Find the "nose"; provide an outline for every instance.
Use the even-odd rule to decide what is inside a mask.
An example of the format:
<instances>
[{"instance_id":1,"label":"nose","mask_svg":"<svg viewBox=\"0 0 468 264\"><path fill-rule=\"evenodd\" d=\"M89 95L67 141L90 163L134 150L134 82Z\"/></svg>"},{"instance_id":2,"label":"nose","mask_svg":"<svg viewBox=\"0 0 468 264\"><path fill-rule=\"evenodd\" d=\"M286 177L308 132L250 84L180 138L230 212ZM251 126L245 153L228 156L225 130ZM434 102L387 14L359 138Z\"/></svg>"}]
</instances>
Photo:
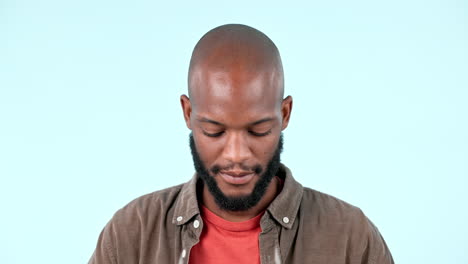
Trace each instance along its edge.
<instances>
[{"instance_id":1,"label":"nose","mask_svg":"<svg viewBox=\"0 0 468 264\"><path fill-rule=\"evenodd\" d=\"M252 153L248 144L247 139L241 132L237 133L230 133L227 137L225 145L222 153L223 159L227 160L234 164L241 164L251 158Z\"/></svg>"}]
</instances>

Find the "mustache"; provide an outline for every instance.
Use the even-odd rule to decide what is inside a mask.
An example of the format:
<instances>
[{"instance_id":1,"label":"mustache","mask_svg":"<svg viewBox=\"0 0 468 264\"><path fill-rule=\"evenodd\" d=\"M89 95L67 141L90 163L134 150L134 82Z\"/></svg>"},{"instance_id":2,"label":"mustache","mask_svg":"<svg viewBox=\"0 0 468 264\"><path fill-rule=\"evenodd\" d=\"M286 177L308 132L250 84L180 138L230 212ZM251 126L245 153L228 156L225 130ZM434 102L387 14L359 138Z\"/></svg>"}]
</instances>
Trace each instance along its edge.
<instances>
[{"instance_id":1,"label":"mustache","mask_svg":"<svg viewBox=\"0 0 468 264\"><path fill-rule=\"evenodd\" d=\"M263 170L261 165L257 164L256 166L250 167L242 165L239 166L241 170L242 170L246 172L252 172L256 174L261 174ZM235 166L232 165L223 167L219 165L214 165L210 170L210 172L216 175L217 174L221 171L227 171L232 170Z\"/></svg>"}]
</instances>

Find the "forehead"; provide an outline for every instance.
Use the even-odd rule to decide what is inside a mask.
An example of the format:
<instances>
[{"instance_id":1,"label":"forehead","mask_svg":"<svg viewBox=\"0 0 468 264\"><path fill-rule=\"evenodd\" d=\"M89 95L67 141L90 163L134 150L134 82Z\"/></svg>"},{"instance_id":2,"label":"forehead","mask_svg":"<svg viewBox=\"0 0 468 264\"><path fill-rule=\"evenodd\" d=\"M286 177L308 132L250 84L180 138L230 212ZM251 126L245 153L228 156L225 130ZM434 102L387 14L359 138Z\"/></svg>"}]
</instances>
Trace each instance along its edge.
<instances>
[{"instance_id":1,"label":"forehead","mask_svg":"<svg viewBox=\"0 0 468 264\"><path fill-rule=\"evenodd\" d=\"M196 70L192 76L192 87L191 99L193 106L193 111L199 115L208 115L213 118L224 119L235 119L238 121L251 121L252 118L262 118L266 115L273 115L280 109L281 95L279 84L275 71L262 71L254 72L237 71L210 70L205 69L201 70Z\"/></svg>"}]
</instances>

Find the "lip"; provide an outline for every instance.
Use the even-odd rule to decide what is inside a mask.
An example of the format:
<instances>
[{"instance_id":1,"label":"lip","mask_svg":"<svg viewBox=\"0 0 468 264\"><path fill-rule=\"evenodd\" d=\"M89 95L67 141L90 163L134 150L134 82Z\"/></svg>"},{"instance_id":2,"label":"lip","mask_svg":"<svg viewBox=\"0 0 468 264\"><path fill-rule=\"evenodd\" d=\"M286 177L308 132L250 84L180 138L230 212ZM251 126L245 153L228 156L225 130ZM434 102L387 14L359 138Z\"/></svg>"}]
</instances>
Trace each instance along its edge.
<instances>
[{"instance_id":1,"label":"lip","mask_svg":"<svg viewBox=\"0 0 468 264\"><path fill-rule=\"evenodd\" d=\"M247 183L251 181L253 178L255 174L252 172L242 172L231 171L227 172L220 172L220 175L227 183L235 185L242 185Z\"/></svg>"}]
</instances>

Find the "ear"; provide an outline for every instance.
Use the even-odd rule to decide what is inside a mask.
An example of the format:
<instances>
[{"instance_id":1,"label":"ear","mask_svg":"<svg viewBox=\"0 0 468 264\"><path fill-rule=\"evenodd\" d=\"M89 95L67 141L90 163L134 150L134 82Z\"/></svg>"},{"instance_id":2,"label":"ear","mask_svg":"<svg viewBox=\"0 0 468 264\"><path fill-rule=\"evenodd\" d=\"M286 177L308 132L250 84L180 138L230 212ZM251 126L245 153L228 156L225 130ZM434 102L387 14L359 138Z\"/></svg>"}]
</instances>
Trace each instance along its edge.
<instances>
[{"instance_id":1,"label":"ear","mask_svg":"<svg viewBox=\"0 0 468 264\"><path fill-rule=\"evenodd\" d=\"M293 101L292 97L290 96L288 96L284 99L283 99L281 107L282 115L282 130L286 129L286 126L287 128L289 122L292 109Z\"/></svg>"},{"instance_id":2,"label":"ear","mask_svg":"<svg viewBox=\"0 0 468 264\"><path fill-rule=\"evenodd\" d=\"M190 119L192 111L192 108L190 100L186 95L181 95L180 100L184 117L186 124L187 128L191 130L191 124Z\"/></svg>"}]
</instances>

